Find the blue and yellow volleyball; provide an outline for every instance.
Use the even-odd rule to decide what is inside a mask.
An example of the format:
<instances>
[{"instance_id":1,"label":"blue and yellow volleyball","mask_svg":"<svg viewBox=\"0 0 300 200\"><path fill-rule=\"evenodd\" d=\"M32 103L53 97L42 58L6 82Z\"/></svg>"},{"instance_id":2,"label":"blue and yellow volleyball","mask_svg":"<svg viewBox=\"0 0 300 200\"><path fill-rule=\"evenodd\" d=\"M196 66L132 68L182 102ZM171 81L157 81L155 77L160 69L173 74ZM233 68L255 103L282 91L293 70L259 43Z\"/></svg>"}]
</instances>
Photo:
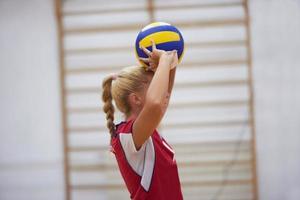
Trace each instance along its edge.
<instances>
[{"instance_id":1,"label":"blue and yellow volleyball","mask_svg":"<svg viewBox=\"0 0 300 200\"><path fill-rule=\"evenodd\" d=\"M170 24L163 22L156 22L150 24L146 26L138 33L135 44L135 50L137 58L142 57L142 58L146 58L148 57L143 51L140 47L142 46L146 48L151 51L152 51L152 46L151 39L155 42L157 49L161 49L167 51L177 50L178 58L180 64L184 51L184 40L181 33L180 32L176 27ZM143 66L147 66L147 64L140 60L139 61Z\"/></svg>"}]
</instances>

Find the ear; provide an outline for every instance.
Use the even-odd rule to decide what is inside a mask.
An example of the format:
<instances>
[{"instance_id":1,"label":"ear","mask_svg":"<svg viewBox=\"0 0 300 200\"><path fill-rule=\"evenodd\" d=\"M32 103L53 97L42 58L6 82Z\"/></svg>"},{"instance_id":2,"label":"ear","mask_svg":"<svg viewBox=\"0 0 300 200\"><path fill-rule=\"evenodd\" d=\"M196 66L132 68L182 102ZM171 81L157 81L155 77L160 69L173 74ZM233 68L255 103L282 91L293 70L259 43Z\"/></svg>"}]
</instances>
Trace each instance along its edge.
<instances>
[{"instance_id":1,"label":"ear","mask_svg":"<svg viewBox=\"0 0 300 200\"><path fill-rule=\"evenodd\" d=\"M129 96L129 101L132 106L140 106L142 103L141 99L137 94L133 93L132 92Z\"/></svg>"}]
</instances>

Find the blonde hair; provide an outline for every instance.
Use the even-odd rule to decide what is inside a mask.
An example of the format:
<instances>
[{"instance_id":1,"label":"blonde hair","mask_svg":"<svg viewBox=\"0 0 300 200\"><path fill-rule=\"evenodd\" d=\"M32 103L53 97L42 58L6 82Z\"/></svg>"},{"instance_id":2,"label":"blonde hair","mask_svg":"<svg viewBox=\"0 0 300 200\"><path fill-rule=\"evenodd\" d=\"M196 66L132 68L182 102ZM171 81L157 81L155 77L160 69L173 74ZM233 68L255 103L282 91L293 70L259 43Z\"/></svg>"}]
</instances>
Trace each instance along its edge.
<instances>
[{"instance_id":1,"label":"blonde hair","mask_svg":"<svg viewBox=\"0 0 300 200\"><path fill-rule=\"evenodd\" d=\"M115 132L114 115L115 109L112 100L114 100L117 107L125 116L130 116L131 108L128 100L128 96L132 93L140 92L144 87L144 85L148 83L148 76L153 75L153 71L146 71L145 68L138 66L131 66L125 68L120 71L117 76L113 75L108 76L103 80L102 87L103 91L102 92L102 100L104 103L103 107L103 111L106 113L107 127L111 136L111 138L115 136Z\"/></svg>"}]
</instances>

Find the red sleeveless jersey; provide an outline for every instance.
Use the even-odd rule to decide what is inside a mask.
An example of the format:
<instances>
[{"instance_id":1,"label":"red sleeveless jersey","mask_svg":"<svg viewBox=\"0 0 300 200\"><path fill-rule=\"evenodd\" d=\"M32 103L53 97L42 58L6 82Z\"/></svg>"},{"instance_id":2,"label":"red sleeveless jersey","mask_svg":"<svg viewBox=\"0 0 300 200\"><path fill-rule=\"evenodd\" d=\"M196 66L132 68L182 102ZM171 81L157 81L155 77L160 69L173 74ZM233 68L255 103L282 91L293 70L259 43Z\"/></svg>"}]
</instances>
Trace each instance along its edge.
<instances>
[{"instance_id":1,"label":"red sleeveless jersey","mask_svg":"<svg viewBox=\"0 0 300 200\"><path fill-rule=\"evenodd\" d=\"M120 171L130 194L130 198L136 200L145 200L143 199L152 200L183 200L176 161L174 156L174 152L164 139L160 136L156 130L153 133L137 152L132 137L132 127L134 120L129 120L131 121L122 122L116 126L116 136L112 140L112 150L115 155Z\"/></svg>"}]
</instances>

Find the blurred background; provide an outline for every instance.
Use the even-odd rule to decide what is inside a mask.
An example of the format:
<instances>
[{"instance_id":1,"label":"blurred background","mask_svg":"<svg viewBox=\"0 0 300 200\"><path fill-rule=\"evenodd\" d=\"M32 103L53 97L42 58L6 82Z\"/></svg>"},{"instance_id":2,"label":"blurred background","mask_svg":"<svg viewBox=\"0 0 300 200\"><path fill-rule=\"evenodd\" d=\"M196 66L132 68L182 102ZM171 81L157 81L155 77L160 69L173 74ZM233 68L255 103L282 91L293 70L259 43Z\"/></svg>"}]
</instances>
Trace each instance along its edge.
<instances>
[{"instance_id":1,"label":"blurred background","mask_svg":"<svg viewBox=\"0 0 300 200\"><path fill-rule=\"evenodd\" d=\"M102 78L109 74L118 71L123 67L137 64L134 52L134 44L137 33L146 25L154 21L165 21L177 26L183 34L186 49L182 63L178 68L175 86L170 107L159 128L160 132L175 149L183 192L185 199L233 200L244 199L279 200L300 200L300 194L300 42L300 0L165 0L127 0L121 1L85 0L27 0L0 0L0 96L0 200L130 199L117 168L113 155L108 151L109 136L105 128L105 121L101 109L102 104L100 96ZM122 121L122 115L116 112L116 122Z\"/></svg>"}]
</instances>

